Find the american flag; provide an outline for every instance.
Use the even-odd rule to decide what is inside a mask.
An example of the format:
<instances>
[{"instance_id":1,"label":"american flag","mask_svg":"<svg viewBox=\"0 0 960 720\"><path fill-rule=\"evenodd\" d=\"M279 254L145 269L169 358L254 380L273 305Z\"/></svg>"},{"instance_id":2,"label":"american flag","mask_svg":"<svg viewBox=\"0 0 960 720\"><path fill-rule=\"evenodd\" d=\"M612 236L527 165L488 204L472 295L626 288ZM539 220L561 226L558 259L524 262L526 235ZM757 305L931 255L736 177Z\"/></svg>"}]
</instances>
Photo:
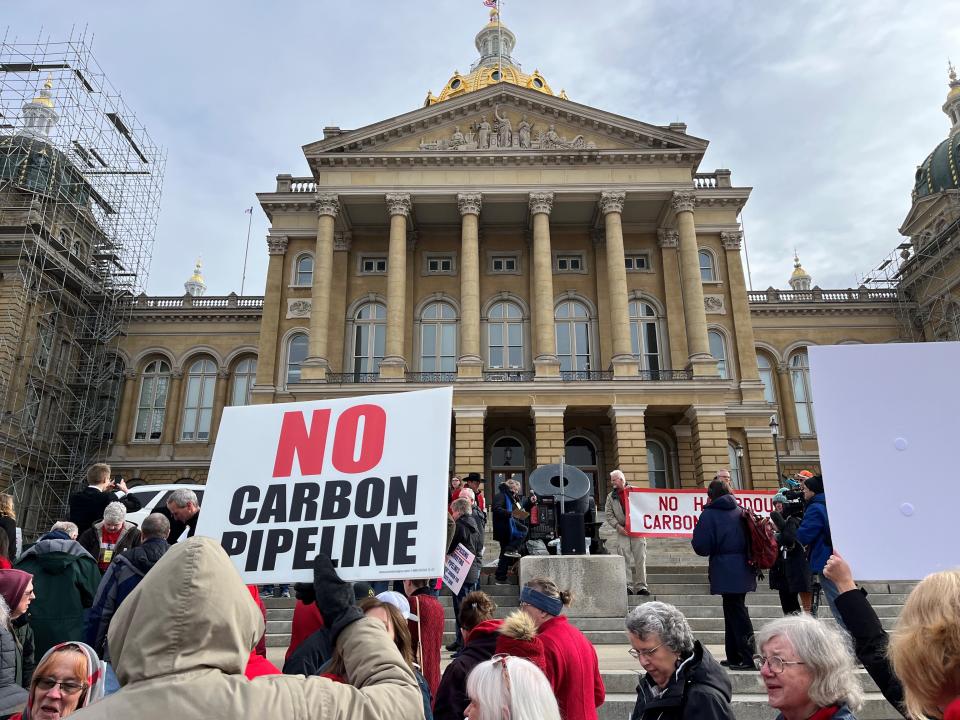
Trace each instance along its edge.
<instances>
[{"instance_id":1,"label":"american flag","mask_svg":"<svg viewBox=\"0 0 960 720\"><path fill-rule=\"evenodd\" d=\"M485 6L489 8L496 8L498 4L498 0L483 0L484 7Z\"/></svg>"}]
</instances>

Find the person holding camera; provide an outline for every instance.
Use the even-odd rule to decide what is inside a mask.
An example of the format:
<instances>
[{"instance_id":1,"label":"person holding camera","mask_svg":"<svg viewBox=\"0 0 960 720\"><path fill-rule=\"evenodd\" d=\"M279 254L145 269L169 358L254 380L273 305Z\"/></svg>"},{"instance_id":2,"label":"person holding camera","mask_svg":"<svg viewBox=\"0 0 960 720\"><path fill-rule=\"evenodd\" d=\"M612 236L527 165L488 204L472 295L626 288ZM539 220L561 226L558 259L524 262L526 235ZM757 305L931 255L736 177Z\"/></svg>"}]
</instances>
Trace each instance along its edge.
<instances>
[{"instance_id":1,"label":"person holding camera","mask_svg":"<svg viewBox=\"0 0 960 720\"><path fill-rule=\"evenodd\" d=\"M136 497L129 495L125 481L122 477L116 482L111 481L111 467L104 463L96 463L87 470L88 487L71 495L69 499L69 520L76 524L81 534L103 519L104 510L111 502L121 502L129 513L141 509L142 504Z\"/></svg>"},{"instance_id":2,"label":"person holding camera","mask_svg":"<svg viewBox=\"0 0 960 720\"><path fill-rule=\"evenodd\" d=\"M769 574L770 589L778 591L783 615L800 614L803 610L800 598L809 597L812 590L812 578L804 547L796 539L797 530L803 517L804 501L788 489L782 489L772 498L774 509L770 516L777 528L778 554L777 559Z\"/></svg>"}]
</instances>

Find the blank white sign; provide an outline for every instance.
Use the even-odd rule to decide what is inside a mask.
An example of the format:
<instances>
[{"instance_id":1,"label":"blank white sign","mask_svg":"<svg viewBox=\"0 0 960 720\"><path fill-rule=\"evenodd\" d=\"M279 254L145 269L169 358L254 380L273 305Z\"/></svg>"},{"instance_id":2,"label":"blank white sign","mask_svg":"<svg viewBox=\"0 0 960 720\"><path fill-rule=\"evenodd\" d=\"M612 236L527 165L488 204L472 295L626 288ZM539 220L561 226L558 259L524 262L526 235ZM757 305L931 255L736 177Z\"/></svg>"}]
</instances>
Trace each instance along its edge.
<instances>
[{"instance_id":1,"label":"blank white sign","mask_svg":"<svg viewBox=\"0 0 960 720\"><path fill-rule=\"evenodd\" d=\"M957 490L960 485L957 448L960 443L960 343L811 346L809 350L814 414L834 549L848 561L857 580L916 580L934 572L960 565L960 546L954 539L957 521Z\"/></svg>"}]
</instances>

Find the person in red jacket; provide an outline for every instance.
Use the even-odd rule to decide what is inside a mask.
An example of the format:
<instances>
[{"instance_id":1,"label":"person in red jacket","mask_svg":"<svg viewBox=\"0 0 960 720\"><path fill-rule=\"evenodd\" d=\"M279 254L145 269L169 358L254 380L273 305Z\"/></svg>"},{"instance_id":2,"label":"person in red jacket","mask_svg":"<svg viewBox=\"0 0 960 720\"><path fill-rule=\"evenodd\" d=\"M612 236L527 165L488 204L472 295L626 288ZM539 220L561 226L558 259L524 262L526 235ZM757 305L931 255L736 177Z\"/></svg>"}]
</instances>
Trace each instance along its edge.
<instances>
[{"instance_id":1,"label":"person in red jacket","mask_svg":"<svg viewBox=\"0 0 960 720\"><path fill-rule=\"evenodd\" d=\"M280 670L267 659L266 654L265 633L259 640L255 648L251 652L244 673L249 680L264 675L281 674ZM247 588L262 614L266 624L267 615L265 606L261 599L256 585L247 585Z\"/></svg>"},{"instance_id":2,"label":"person in red jacket","mask_svg":"<svg viewBox=\"0 0 960 720\"><path fill-rule=\"evenodd\" d=\"M444 608L431 592L428 580L403 580L403 586L410 605L410 611L417 619L408 619L408 626L412 640L414 657L420 666L431 692L431 696L435 698L440 681L440 655L444 626Z\"/></svg>"},{"instance_id":3,"label":"person in red jacket","mask_svg":"<svg viewBox=\"0 0 960 720\"><path fill-rule=\"evenodd\" d=\"M587 638L561 614L564 607L571 605L572 598L569 592L559 590L553 581L545 577L532 578L522 589L520 596L520 608L532 618L537 627L537 636L543 645L545 673L557 697L562 717L566 720L598 720L597 708L604 703L605 690L595 649Z\"/></svg>"}]
</instances>

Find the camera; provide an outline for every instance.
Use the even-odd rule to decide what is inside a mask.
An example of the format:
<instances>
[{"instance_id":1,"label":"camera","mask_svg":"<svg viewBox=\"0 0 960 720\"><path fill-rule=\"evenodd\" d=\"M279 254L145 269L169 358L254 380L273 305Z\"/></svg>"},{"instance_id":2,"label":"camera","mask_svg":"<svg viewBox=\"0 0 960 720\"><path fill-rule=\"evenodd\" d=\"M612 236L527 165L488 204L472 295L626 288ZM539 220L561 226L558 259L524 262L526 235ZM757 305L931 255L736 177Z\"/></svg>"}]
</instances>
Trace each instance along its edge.
<instances>
[{"instance_id":1,"label":"camera","mask_svg":"<svg viewBox=\"0 0 960 720\"><path fill-rule=\"evenodd\" d=\"M782 514L784 518L795 517L799 519L804 515L805 503L802 490L798 490L781 488L780 493L788 500L783 505L783 510Z\"/></svg>"}]
</instances>

